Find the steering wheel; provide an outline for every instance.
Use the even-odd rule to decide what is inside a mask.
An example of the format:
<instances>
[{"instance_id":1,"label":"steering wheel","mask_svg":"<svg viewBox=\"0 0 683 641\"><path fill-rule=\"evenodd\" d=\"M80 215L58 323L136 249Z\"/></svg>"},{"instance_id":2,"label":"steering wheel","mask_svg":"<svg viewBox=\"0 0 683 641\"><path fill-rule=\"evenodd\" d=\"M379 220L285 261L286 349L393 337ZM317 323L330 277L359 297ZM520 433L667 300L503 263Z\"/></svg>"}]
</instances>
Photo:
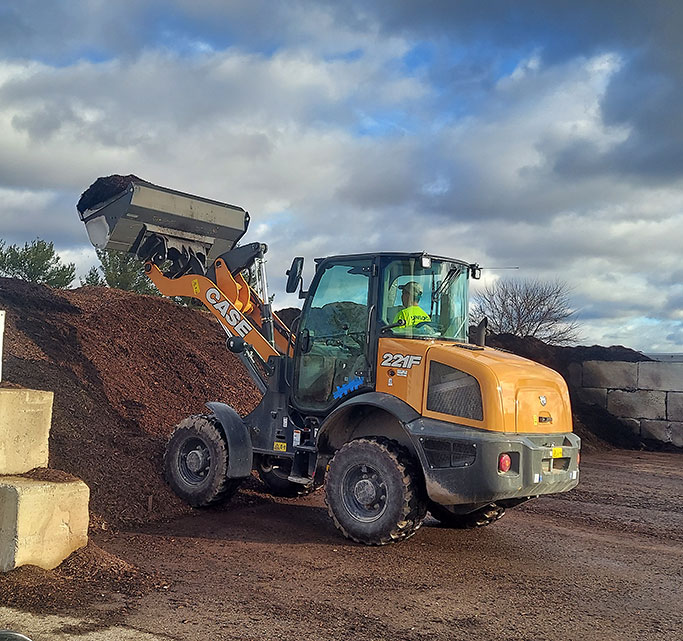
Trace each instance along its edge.
<instances>
[{"instance_id":1,"label":"steering wheel","mask_svg":"<svg viewBox=\"0 0 683 641\"><path fill-rule=\"evenodd\" d=\"M424 335L439 336L441 335L438 325L433 321L424 321L417 323L413 326L417 333Z\"/></svg>"}]
</instances>

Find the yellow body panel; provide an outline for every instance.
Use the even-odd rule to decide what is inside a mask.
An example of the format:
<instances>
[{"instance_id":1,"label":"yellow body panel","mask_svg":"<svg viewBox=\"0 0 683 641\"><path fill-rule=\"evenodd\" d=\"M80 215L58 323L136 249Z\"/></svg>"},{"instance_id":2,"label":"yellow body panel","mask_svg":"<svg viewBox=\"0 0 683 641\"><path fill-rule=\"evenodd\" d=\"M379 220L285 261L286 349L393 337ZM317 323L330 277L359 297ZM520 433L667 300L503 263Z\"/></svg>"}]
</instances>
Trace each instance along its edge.
<instances>
[{"instance_id":1,"label":"yellow body panel","mask_svg":"<svg viewBox=\"0 0 683 641\"><path fill-rule=\"evenodd\" d=\"M519 356L487 347L480 349L475 346L443 341L428 341L393 338L383 338L379 340L376 390L394 395L407 403L423 416L497 432L517 433L560 433L572 431L571 407L567 385L561 375L549 368ZM433 360L467 373L478 381L482 395L483 417L481 421L427 410L429 364Z\"/></svg>"}]
</instances>

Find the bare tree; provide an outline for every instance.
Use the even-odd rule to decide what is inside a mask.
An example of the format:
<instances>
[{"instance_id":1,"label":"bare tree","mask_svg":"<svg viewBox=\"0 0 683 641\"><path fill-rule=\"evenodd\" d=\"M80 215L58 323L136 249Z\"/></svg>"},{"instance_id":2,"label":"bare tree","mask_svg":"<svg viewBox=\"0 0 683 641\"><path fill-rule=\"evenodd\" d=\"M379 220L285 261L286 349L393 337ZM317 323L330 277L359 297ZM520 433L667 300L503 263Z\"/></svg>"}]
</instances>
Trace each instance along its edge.
<instances>
[{"instance_id":1,"label":"bare tree","mask_svg":"<svg viewBox=\"0 0 683 641\"><path fill-rule=\"evenodd\" d=\"M520 337L531 336L553 345L563 345L577 341L579 337L579 326L569 300L570 289L567 283L559 280L551 281L507 279L500 280L488 285L481 291L475 294L470 318L474 324L484 316L488 317L490 330L494 333L509 333Z\"/></svg>"}]
</instances>

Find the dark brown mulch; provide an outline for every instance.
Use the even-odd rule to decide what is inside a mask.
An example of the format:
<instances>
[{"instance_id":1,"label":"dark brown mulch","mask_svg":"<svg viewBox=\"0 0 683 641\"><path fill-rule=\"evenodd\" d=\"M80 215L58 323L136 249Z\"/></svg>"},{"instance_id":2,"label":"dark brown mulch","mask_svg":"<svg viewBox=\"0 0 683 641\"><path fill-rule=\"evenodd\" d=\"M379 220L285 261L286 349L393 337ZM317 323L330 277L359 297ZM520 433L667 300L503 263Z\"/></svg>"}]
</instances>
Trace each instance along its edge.
<instances>
[{"instance_id":1,"label":"dark brown mulch","mask_svg":"<svg viewBox=\"0 0 683 641\"><path fill-rule=\"evenodd\" d=\"M102 600L105 592L109 601L112 593L130 597L141 596L160 584L158 578L141 570L90 542L87 546L75 552L56 569L47 570L34 566L24 566L7 573L0 573L0 605L28 610L74 613L78 607Z\"/></svg>"},{"instance_id":2,"label":"dark brown mulch","mask_svg":"<svg viewBox=\"0 0 683 641\"><path fill-rule=\"evenodd\" d=\"M23 478L39 481L53 483L67 483L80 480L77 477L64 471L50 468L35 468L28 472L18 475L13 475Z\"/></svg>"},{"instance_id":3,"label":"dark brown mulch","mask_svg":"<svg viewBox=\"0 0 683 641\"><path fill-rule=\"evenodd\" d=\"M564 374L571 363L591 360L610 361L624 361L635 362L653 360L641 353L623 346L582 346L564 347L549 345L535 338L529 337L522 338L509 334L492 334L486 337L486 344L497 348L501 348L543 364Z\"/></svg>"},{"instance_id":4,"label":"dark brown mulch","mask_svg":"<svg viewBox=\"0 0 683 641\"><path fill-rule=\"evenodd\" d=\"M118 194L126 190L134 182L144 184L151 184L132 174L126 176L115 174L105 177L99 177L81 196L77 204L77 210L82 213L112 198Z\"/></svg>"},{"instance_id":5,"label":"dark brown mulch","mask_svg":"<svg viewBox=\"0 0 683 641\"><path fill-rule=\"evenodd\" d=\"M7 310L3 377L12 383L35 389L53 390L55 394L50 442L50 467L63 470L84 480L91 489L92 522L101 527L171 518L191 511L168 487L161 476L161 461L166 438L175 425L187 415L205 412L204 402L214 400L227 402L243 415L252 409L261 398L238 359L225 349L223 332L210 314L180 306L170 300L104 288L83 288L66 292L11 279L0 279L0 308Z\"/></svg>"}]
</instances>

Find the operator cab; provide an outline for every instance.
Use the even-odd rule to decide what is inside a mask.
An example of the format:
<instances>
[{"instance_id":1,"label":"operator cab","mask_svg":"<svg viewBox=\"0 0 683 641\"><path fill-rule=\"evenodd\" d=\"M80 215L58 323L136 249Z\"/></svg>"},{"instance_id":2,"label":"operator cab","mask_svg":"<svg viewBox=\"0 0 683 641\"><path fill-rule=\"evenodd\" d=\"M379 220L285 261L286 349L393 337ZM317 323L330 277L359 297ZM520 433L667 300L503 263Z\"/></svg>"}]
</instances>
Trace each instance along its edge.
<instances>
[{"instance_id":1,"label":"operator cab","mask_svg":"<svg viewBox=\"0 0 683 641\"><path fill-rule=\"evenodd\" d=\"M317 261L316 272L306 297L296 337L293 368L292 403L301 412L325 414L351 394L374 389L378 338L391 336L424 340L447 340L467 342L468 278L474 267L462 262L420 254L383 253L332 257ZM300 274L300 260L295 270Z\"/></svg>"}]
</instances>

